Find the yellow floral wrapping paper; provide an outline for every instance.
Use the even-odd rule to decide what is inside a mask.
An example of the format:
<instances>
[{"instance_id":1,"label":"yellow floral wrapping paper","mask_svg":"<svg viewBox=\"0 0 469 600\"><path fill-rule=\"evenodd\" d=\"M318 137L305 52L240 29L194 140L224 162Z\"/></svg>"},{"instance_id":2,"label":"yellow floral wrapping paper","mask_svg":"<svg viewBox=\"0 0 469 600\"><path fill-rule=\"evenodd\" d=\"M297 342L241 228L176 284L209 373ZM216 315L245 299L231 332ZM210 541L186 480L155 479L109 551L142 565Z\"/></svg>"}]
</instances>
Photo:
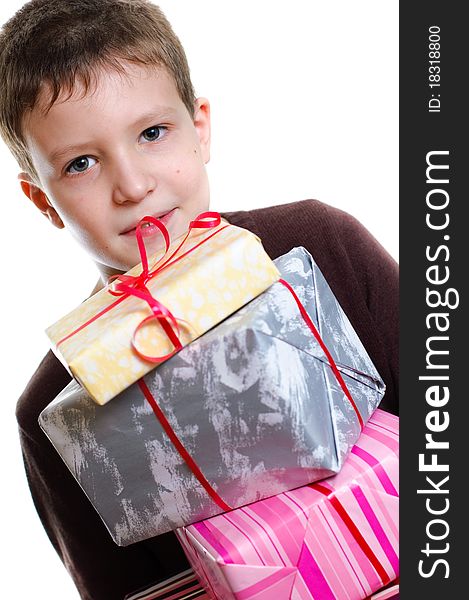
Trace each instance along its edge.
<instances>
[{"instance_id":1,"label":"yellow floral wrapping paper","mask_svg":"<svg viewBox=\"0 0 469 600\"><path fill-rule=\"evenodd\" d=\"M216 229L223 229L181 260L160 272L146 284L153 297L167 307L178 320L180 327L180 339L184 347L264 291L281 276L261 245L259 238L247 230L222 222ZM103 405L155 367L155 364L140 357L131 344L134 331L142 320L152 314L147 302L134 296L129 296L92 322L87 322L117 299L105 288L92 296L78 307L46 330L54 351L75 378L85 388L96 403ZM174 348L157 322L153 321L138 332L138 348L146 355L163 356ZM214 228L203 233L191 236L179 254L182 254L214 233ZM141 273L141 265L137 265L126 274L135 276ZM150 258L150 266L155 264L164 252L159 252ZM65 341L58 343L85 323L89 323Z\"/></svg>"}]
</instances>

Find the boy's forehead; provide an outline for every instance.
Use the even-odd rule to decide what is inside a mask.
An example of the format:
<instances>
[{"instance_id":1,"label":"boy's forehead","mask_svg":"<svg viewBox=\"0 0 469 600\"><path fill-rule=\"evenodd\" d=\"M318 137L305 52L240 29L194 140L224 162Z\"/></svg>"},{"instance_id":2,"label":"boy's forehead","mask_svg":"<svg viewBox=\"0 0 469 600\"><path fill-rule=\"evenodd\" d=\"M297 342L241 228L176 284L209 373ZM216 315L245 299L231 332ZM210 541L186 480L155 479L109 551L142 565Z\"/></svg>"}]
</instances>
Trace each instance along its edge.
<instances>
[{"instance_id":1,"label":"boy's forehead","mask_svg":"<svg viewBox=\"0 0 469 600\"><path fill-rule=\"evenodd\" d=\"M115 64L105 65L90 70L85 74L79 74L73 79L65 81L55 92L53 84L48 81L42 82L33 110L37 110L43 115L47 114L53 105L71 101L82 100L86 98L93 100L98 93L102 94L105 88L109 94L122 94L124 87L135 87L140 81L151 80L152 86L164 92L168 92L176 99L180 99L173 79L164 67L152 66L130 63L126 61L121 61Z\"/></svg>"}]
</instances>

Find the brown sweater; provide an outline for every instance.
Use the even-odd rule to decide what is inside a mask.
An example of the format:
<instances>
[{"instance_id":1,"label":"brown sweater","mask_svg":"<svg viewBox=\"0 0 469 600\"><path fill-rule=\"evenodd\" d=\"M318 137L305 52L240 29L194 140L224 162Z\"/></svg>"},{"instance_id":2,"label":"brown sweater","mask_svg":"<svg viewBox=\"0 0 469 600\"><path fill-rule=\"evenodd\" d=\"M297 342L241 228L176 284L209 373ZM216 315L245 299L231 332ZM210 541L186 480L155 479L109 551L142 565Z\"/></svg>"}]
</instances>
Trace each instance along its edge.
<instances>
[{"instance_id":1,"label":"brown sweater","mask_svg":"<svg viewBox=\"0 0 469 600\"><path fill-rule=\"evenodd\" d=\"M122 600L126 594L186 568L187 563L173 532L123 548L115 545L100 518L38 425L38 415L55 397L70 380L70 376L50 351L39 366L18 402L17 415L26 472L34 502L44 527L84 600ZM398 268L395 262L367 231L350 215L314 200L309 200L269 208L223 214L230 223L249 229L260 237L267 252L274 259L296 246L304 246L314 257L388 387L380 408L398 414Z\"/></svg>"}]
</instances>

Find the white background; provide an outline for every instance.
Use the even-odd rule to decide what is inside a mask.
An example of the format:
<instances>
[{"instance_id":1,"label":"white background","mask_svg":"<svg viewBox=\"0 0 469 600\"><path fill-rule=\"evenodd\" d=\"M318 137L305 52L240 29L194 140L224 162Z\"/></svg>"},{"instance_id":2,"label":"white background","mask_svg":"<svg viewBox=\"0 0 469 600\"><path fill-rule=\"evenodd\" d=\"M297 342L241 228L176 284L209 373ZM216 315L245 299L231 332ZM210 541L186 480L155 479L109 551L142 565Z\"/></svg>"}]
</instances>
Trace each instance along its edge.
<instances>
[{"instance_id":1,"label":"white background","mask_svg":"<svg viewBox=\"0 0 469 600\"><path fill-rule=\"evenodd\" d=\"M248 209L314 197L355 215L398 260L398 2L389 0L334 0L297 0L287 3L274 0L223 2L212 0L162 0L160 4L186 49L197 94L209 97L212 107L212 159L209 165L213 210ZM51 546L36 515L24 477L14 417L15 402L48 346L43 330L88 295L98 277L93 264L63 231L54 230L22 195L15 176L18 168L5 147L0 143L0 161L3 208L1 246L3 261L1 306L2 356L2 428L0 453L2 484L1 506L2 528L2 598L17 591L14 597L56 600L78 598L73 585ZM3 0L0 6L1 24L24 3L16 0Z\"/></svg>"}]
</instances>

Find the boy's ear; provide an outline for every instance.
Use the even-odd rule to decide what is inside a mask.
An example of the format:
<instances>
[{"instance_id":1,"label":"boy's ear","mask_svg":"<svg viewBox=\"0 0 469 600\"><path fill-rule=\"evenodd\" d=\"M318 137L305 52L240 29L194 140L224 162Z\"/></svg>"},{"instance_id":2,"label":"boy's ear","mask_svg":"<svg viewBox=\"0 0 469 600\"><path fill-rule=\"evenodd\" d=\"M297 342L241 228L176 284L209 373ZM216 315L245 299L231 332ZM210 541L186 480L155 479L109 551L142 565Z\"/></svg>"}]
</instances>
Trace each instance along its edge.
<instances>
[{"instance_id":1,"label":"boy's ear","mask_svg":"<svg viewBox=\"0 0 469 600\"><path fill-rule=\"evenodd\" d=\"M49 221L55 226L60 229L64 228L64 224L60 217L49 201L46 194L35 184L33 182L29 174L22 172L18 175L21 188L23 192Z\"/></svg>"},{"instance_id":2,"label":"boy's ear","mask_svg":"<svg viewBox=\"0 0 469 600\"><path fill-rule=\"evenodd\" d=\"M197 98L194 103L194 125L198 134L202 155L205 163L208 163L210 159L210 144L211 134L210 111L210 105L208 99L204 98Z\"/></svg>"}]
</instances>

